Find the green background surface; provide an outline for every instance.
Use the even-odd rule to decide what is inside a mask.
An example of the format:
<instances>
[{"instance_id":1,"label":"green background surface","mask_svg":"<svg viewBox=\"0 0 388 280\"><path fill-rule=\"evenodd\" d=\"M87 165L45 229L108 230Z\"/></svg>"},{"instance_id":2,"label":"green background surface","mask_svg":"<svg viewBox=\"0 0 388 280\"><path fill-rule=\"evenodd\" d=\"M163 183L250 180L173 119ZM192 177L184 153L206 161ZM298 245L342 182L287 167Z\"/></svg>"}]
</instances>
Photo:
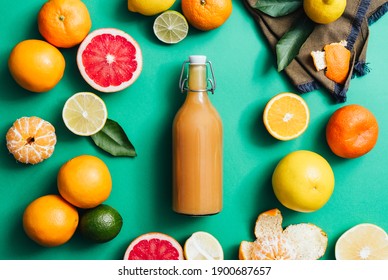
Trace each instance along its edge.
<instances>
[{"instance_id":1,"label":"green background surface","mask_svg":"<svg viewBox=\"0 0 388 280\"><path fill-rule=\"evenodd\" d=\"M271 97L280 92L295 90L284 74L276 71L275 59L259 29L240 1L233 1L233 14L223 26L213 31L203 32L191 28L186 39L176 45L166 45L158 41L151 30L154 18L128 12L125 0L95 1L85 0L92 18L92 30L104 27L114 27L124 30L139 42L143 54L144 64L141 76L131 87L121 92L110 94L98 93L106 103L110 118L120 123L138 152L137 158L116 158L95 147L90 138L77 136L68 131L61 118L62 107L67 98L79 91L95 91L84 82L75 63L77 48L61 49L67 63L64 77L53 90L40 94L28 92L17 85L8 72L7 60L13 46L25 39L42 38L38 32L36 16L44 1L0 0L4 9L0 39L0 131L1 135L0 150L0 222L0 259L121 259L128 244L139 235L153 230L173 235L182 244L193 232L201 230L213 234L222 244L226 259L237 259L240 241L254 239L253 230L255 220L261 212L277 207L282 211L285 226L295 223L310 222L319 226L328 234L329 240L327 251L322 259L334 259L334 243L344 231L357 224L367 222L376 224L388 231L387 207L388 181L387 133L388 73L387 31L388 15L371 26L367 60L372 71L368 75L351 81L347 104L360 104L371 110L379 122L380 131L377 145L369 154L356 159L348 160L337 157L329 149L325 140L325 126L331 114L346 104L336 104L327 92L318 90L303 95L311 110L311 120L307 131L297 139L286 142L277 141L266 132L261 119L264 106ZM173 118L185 97L177 87L182 63L190 54L204 54L212 61L217 82L217 91L210 99L221 115L224 127L224 208L220 214L207 217L189 217L176 214L171 210L171 135ZM56 177L60 167L65 161L82 154L99 156L109 167L113 180L113 190L106 203L117 209L124 218L124 226L116 239L104 244L95 244L85 240L77 233L67 244L53 248L43 248L27 238L22 228L22 215L26 206L39 196L57 192ZM278 161L288 153L301 149L314 151L325 157L332 166L336 181L334 193L328 203L318 211L311 213L300 213L286 209L276 200L271 185L271 175ZM17 163L6 148L5 135L8 129L17 118L33 115L49 120L56 128L58 141L52 157L34 167ZM172 7L180 12L180 0Z\"/></svg>"}]
</instances>

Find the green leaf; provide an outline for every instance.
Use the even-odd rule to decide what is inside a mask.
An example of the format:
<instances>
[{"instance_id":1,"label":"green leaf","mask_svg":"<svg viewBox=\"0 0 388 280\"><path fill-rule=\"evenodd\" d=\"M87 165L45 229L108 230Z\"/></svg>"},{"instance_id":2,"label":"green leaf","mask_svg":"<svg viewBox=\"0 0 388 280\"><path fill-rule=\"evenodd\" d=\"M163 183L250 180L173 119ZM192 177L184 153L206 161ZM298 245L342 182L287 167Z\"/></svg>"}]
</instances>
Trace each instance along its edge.
<instances>
[{"instance_id":1,"label":"green leaf","mask_svg":"<svg viewBox=\"0 0 388 280\"><path fill-rule=\"evenodd\" d=\"M279 72L288 66L291 62L298 54L301 48L314 29L315 24L304 15L306 14L302 14L302 15L293 25L290 30L283 35L276 45L277 65Z\"/></svg>"},{"instance_id":2,"label":"green leaf","mask_svg":"<svg viewBox=\"0 0 388 280\"><path fill-rule=\"evenodd\" d=\"M257 9L266 14L273 17L278 17L287 15L295 11L301 7L303 3L303 0L256 0L256 2L250 5L252 6L252 7Z\"/></svg>"},{"instance_id":3,"label":"green leaf","mask_svg":"<svg viewBox=\"0 0 388 280\"><path fill-rule=\"evenodd\" d=\"M108 118L102 130L91 136L95 144L102 149L107 152L114 156L122 156L135 157L136 153L134 147L128 138L126 134L120 125L116 122Z\"/></svg>"}]
</instances>

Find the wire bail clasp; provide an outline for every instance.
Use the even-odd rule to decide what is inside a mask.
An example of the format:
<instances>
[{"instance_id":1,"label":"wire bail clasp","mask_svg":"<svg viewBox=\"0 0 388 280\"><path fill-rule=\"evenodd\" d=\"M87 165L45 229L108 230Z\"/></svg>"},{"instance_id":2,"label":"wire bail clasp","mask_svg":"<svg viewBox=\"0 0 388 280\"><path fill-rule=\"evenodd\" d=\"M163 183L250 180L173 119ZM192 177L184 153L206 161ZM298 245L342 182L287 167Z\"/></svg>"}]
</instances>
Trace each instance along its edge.
<instances>
[{"instance_id":1,"label":"wire bail clasp","mask_svg":"<svg viewBox=\"0 0 388 280\"><path fill-rule=\"evenodd\" d=\"M207 77L207 88L204 90L195 90L189 89L188 84L188 71L185 71L187 67L188 64L190 64L189 60L187 60L183 62L180 76L179 85L181 92L184 93L185 91L202 92L206 92L210 91L213 95L216 88L216 82L213 69L212 64L211 62L207 60L206 62L206 66L208 66L210 70L211 75L211 79ZM185 72L186 72L186 76L184 77Z\"/></svg>"}]
</instances>

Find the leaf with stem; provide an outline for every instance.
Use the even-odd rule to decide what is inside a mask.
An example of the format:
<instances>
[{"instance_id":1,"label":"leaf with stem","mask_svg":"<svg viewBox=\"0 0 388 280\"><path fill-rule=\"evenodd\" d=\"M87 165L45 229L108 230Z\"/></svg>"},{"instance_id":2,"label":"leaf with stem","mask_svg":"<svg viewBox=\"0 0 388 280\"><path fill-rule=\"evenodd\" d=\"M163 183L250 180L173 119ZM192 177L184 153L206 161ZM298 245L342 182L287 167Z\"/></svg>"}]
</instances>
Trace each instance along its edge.
<instances>
[{"instance_id":1,"label":"leaf with stem","mask_svg":"<svg viewBox=\"0 0 388 280\"><path fill-rule=\"evenodd\" d=\"M311 20L307 18L304 12L296 21L290 29L280 39L276 45L277 65L279 72L288 66L294 58L298 55L301 48L314 29L315 25Z\"/></svg>"},{"instance_id":2,"label":"leaf with stem","mask_svg":"<svg viewBox=\"0 0 388 280\"><path fill-rule=\"evenodd\" d=\"M287 15L295 11L301 7L303 3L303 0L256 0L255 2L250 4L253 8L255 8L268 15L274 17L278 17Z\"/></svg>"}]
</instances>

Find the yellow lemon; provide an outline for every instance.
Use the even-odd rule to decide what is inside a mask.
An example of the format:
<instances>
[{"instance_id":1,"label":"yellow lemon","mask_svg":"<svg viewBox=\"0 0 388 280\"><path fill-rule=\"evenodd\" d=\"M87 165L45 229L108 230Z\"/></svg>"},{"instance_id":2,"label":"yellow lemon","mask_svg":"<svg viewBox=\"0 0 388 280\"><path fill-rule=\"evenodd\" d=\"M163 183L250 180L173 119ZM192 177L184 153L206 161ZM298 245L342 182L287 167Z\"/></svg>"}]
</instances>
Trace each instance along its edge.
<instances>
[{"instance_id":1,"label":"yellow lemon","mask_svg":"<svg viewBox=\"0 0 388 280\"><path fill-rule=\"evenodd\" d=\"M327 24L333 22L339 18L340 18L345 10L346 6L346 0L304 0L303 3L304 10L308 17L313 21L320 24Z\"/></svg>"},{"instance_id":2,"label":"yellow lemon","mask_svg":"<svg viewBox=\"0 0 388 280\"><path fill-rule=\"evenodd\" d=\"M279 201L286 207L293 210L301 212L312 212L317 210L324 206L332 195L334 188L334 174L330 165L323 157L316 153L311 151L300 150L290 153L280 160L273 173L272 182L274 192Z\"/></svg>"},{"instance_id":3,"label":"yellow lemon","mask_svg":"<svg viewBox=\"0 0 388 280\"><path fill-rule=\"evenodd\" d=\"M147 16L150 16L158 14L167 10L175 3L175 0L162 0L164 1L156 0L128 0L127 5L128 3L128 10L132 12L136 12Z\"/></svg>"}]
</instances>

